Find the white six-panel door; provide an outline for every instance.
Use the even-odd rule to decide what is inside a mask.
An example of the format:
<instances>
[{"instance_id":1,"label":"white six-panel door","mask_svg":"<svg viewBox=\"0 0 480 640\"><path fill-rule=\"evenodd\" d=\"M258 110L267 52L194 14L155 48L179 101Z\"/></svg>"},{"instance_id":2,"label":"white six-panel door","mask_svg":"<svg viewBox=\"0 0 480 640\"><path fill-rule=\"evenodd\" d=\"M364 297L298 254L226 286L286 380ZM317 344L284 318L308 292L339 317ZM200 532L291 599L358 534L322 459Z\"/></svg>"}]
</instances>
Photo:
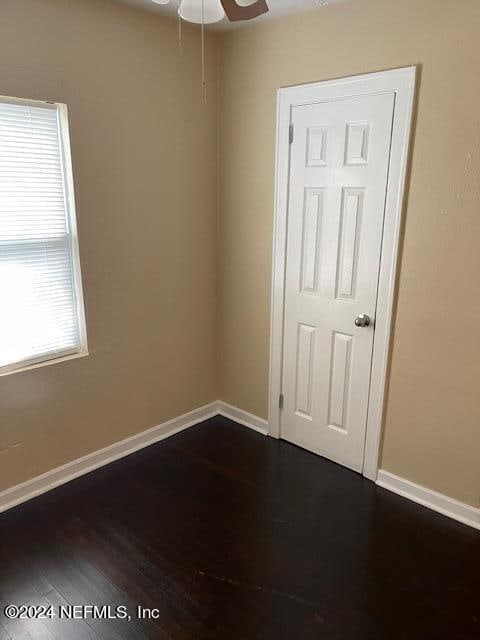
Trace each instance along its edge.
<instances>
[{"instance_id":1,"label":"white six-panel door","mask_svg":"<svg viewBox=\"0 0 480 640\"><path fill-rule=\"evenodd\" d=\"M293 107L292 118L294 137L291 148L290 165L284 322L283 379L284 408L281 414L281 437L358 471L362 471L372 361L378 282L395 98L393 92L340 99ZM364 315L370 318L369 326L355 326L366 322Z\"/></svg>"}]
</instances>

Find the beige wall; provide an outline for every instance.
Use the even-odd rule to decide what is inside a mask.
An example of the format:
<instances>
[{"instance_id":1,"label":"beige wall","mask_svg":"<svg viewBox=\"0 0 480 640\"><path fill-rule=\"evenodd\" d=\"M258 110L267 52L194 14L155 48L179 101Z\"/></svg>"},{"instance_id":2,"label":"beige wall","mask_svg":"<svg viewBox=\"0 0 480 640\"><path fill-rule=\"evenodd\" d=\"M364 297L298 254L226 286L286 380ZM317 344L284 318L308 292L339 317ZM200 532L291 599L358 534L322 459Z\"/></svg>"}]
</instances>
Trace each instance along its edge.
<instances>
[{"instance_id":1,"label":"beige wall","mask_svg":"<svg viewBox=\"0 0 480 640\"><path fill-rule=\"evenodd\" d=\"M69 108L79 230L90 352L90 357L0 378L0 490L216 399L214 343L215 322L216 100L203 107L199 87L199 33L186 28L183 57L177 54L177 23L107 0L1 0L0 5L0 94L67 102ZM216 53L213 44L209 53L211 95L215 96Z\"/></svg>"},{"instance_id":2,"label":"beige wall","mask_svg":"<svg viewBox=\"0 0 480 640\"><path fill-rule=\"evenodd\" d=\"M267 417L271 260L274 176L275 95L278 87L415 64L420 65L421 75L417 123L404 240L382 466L389 471L473 505L480 506L480 304L478 295L480 288L480 3L476 0L400 0L352 0L346 3L236 31L223 37L221 83L221 183L219 229L220 273L219 325L220 395L224 400L260 416Z\"/></svg>"}]
</instances>

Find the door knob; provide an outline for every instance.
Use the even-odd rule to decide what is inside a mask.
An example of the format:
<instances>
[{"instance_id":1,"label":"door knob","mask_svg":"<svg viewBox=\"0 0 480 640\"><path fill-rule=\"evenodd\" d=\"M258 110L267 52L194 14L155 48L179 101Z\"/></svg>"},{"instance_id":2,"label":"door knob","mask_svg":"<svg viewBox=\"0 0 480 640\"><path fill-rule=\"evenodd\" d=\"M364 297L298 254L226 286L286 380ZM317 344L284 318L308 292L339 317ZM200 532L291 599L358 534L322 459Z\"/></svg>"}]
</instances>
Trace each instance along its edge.
<instances>
[{"instance_id":1,"label":"door knob","mask_svg":"<svg viewBox=\"0 0 480 640\"><path fill-rule=\"evenodd\" d=\"M355 320L355 325L358 327L367 327L371 324L371 320L369 316L365 314L360 314Z\"/></svg>"}]
</instances>

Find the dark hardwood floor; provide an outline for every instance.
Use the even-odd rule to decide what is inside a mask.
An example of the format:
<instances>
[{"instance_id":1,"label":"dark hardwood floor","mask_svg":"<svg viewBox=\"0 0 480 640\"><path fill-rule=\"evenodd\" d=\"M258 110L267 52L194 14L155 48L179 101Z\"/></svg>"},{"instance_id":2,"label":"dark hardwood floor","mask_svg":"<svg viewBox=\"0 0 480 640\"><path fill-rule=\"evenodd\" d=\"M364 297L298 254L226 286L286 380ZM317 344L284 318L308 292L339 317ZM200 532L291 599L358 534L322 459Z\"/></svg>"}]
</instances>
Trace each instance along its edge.
<instances>
[{"instance_id":1,"label":"dark hardwood floor","mask_svg":"<svg viewBox=\"0 0 480 640\"><path fill-rule=\"evenodd\" d=\"M460 640L480 639L480 533L378 488L356 474L288 444L268 439L218 417L60 488L0 516L0 638L60 640L107 639L235 639ZM61 605L125 606L132 619L85 619L8 620L2 613L6 604L52 606L57 614ZM137 620L136 606L159 609L158 619Z\"/></svg>"}]
</instances>

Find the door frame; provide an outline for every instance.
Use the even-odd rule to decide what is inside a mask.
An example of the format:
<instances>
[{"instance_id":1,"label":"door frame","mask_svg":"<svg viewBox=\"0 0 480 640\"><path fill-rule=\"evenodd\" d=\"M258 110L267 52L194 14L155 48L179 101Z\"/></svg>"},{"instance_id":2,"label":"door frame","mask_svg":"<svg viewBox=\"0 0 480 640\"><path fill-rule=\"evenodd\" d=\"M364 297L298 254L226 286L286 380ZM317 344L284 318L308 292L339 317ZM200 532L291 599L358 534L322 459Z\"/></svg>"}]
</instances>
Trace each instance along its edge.
<instances>
[{"instance_id":1,"label":"door frame","mask_svg":"<svg viewBox=\"0 0 480 640\"><path fill-rule=\"evenodd\" d=\"M293 107L351 97L384 93L395 93L395 103L382 244L371 376L367 420L363 475L373 481L377 479L390 345L392 317L393 311L405 189L416 78L416 66L278 89L277 100L276 193L275 202L270 353L269 394L269 436L280 438L281 411L279 402L282 391L285 294L287 236L290 164L290 129Z\"/></svg>"}]
</instances>

